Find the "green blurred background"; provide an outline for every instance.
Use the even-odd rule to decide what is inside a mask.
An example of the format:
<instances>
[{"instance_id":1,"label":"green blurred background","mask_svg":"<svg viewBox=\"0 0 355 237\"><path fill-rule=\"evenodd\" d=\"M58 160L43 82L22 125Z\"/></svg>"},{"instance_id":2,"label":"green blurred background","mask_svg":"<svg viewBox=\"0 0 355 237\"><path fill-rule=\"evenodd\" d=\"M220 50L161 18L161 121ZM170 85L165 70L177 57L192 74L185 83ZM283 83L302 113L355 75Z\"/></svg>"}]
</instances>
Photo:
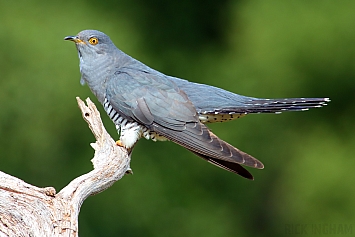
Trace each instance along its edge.
<instances>
[{"instance_id":1,"label":"green blurred background","mask_svg":"<svg viewBox=\"0 0 355 237\"><path fill-rule=\"evenodd\" d=\"M58 192L74 178L91 170L92 149L89 145L94 139L77 106L75 97L90 98L97 102L87 87L81 87L77 54L74 44L62 40L66 35L74 35L84 29L97 29L107 33L120 49L159 71L193 81L218 86L240 94L258 97L329 97L333 100L327 107L310 111L277 115L251 115L233 122L210 126L220 137L261 160L266 165L264 170L251 170L255 177L254 181L246 180L209 164L171 142L159 143L141 140L134 151L131 166L135 175L127 176L102 193L87 199L83 204L79 219L79 236L188 236L274 236L313 235L312 224L325 227L320 234L338 235L341 227L352 227L345 234L355 233L355 173L354 100L355 76L355 1L310 0L306 1L258 0L253 1L231 0L181 0L177 1L145 0L101 1L86 0L38 1L18 1L0 0L0 154L0 170L38 186L54 186ZM114 138L119 138L113 125L102 112L105 125ZM338 230L331 232L326 225L337 225Z\"/></svg>"}]
</instances>

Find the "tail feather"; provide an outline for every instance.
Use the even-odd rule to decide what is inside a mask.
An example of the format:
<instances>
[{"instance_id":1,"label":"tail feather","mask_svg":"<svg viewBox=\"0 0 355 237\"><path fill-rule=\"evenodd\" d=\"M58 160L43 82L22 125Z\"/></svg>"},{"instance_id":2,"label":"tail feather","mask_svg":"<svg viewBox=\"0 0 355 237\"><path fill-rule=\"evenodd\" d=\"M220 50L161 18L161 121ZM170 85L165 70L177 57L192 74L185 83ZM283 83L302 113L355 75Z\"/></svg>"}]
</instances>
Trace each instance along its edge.
<instances>
[{"instance_id":1,"label":"tail feather","mask_svg":"<svg viewBox=\"0 0 355 237\"><path fill-rule=\"evenodd\" d=\"M327 105L327 102L330 102L329 98L296 98L274 99L265 99L251 98L250 100L246 100L242 104L235 106L217 107L212 110L214 111L205 111L201 110L198 112L205 115L208 114L238 114L261 113L280 113L288 111L304 111L308 110L312 108L319 108Z\"/></svg>"},{"instance_id":2,"label":"tail feather","mask_svg":"<svg viewBox=\"0 0 355 237\"><path fill-rule=\"evenodd\" d=\"M191 82L177 78L169 77L178 87L186 93L200 115L229 114L267 113L280 113L286 111L303 111L312 108L316 108L324 106L330 101L329 98L297 98L275 99L265 99L245 96L236 94L232 92L213 86Z\"/></svg>"}]
</instances>

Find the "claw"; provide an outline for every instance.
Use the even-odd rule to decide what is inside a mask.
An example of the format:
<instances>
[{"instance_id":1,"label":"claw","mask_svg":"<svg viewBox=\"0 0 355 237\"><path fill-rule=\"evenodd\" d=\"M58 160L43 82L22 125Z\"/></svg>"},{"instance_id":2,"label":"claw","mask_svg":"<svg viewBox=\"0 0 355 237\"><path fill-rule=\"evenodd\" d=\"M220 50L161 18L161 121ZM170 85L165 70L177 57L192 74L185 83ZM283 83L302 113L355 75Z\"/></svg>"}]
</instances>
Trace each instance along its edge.
<instances>
[{"instance_id":1,"label":"claw","mask_svg":"<svg viewBox=\"0 0 355 237\"><path fill-rule=\"evenodd\" d=\"M124 148L129 152L127 153L131 153L132 148L129 148L124 145L121 140L117 140L116 143L116 145Z\"/></svg>"},{"instance_id":2,"label":"claw","mask_svg":"<svg viewBox=\"0 0 355 237\"><path fill-rule=\"evenodd\" d=\"M125 147L121 141L122 140L117 140L116 143L116 145L121 147Z\"/></svg>"}]
</instances>

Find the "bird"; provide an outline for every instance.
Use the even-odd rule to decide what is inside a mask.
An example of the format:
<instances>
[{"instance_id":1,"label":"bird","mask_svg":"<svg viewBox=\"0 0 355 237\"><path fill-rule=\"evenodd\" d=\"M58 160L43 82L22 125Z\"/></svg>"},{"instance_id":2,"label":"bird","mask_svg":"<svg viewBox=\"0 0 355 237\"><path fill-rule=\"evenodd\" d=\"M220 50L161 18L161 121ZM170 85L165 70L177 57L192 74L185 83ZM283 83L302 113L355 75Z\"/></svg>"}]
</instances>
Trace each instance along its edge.
<instances>
[{"instance_id":1,"label":"bird","mask_svg":"<svg viewBox=\"0 0 355 237\"><path fill-rule=\"evenodd\" d=\"M105 111L115 125L120 137L116 144L127 149L132 150L137 141L142 137L156 141L171 141L185 148L210 163L223 169L237 174L247 179L254 179L252 175L244 166L260 169L264 168L263 164L257 159L222 140L209 129L206 124L210 123L230 121L254 113L280 113L286 111L303 111L324 106L329 102L330 98L301 98L267 99L244 96L213 86L191 82L175 77L166 75L140 62L117 48L108 35L96 30L84 30L73 36L67 36L63 40L74 41L78 53L81 77L80 84L87 85L103 106Z\"/></svg>"}]
</instances>

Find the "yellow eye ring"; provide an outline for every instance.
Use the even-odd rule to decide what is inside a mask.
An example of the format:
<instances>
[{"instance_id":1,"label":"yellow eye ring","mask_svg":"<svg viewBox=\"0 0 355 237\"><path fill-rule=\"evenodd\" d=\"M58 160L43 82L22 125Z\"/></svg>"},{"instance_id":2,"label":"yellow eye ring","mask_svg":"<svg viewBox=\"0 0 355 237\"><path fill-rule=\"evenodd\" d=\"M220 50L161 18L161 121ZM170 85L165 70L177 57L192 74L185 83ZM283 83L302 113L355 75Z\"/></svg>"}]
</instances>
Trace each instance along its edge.
<instances>
[{"instance_id":1,"label":"yellow eye ring","mask_svg":"<svg viewBox=\"0 0 355 237\"><path fill-rule=\"evenodd\" d=\"M92 37L89 39L89 43L92 45L94 45L98 44L99 41L98 40L96 37Z\"/></svg>"}]
</instances>

